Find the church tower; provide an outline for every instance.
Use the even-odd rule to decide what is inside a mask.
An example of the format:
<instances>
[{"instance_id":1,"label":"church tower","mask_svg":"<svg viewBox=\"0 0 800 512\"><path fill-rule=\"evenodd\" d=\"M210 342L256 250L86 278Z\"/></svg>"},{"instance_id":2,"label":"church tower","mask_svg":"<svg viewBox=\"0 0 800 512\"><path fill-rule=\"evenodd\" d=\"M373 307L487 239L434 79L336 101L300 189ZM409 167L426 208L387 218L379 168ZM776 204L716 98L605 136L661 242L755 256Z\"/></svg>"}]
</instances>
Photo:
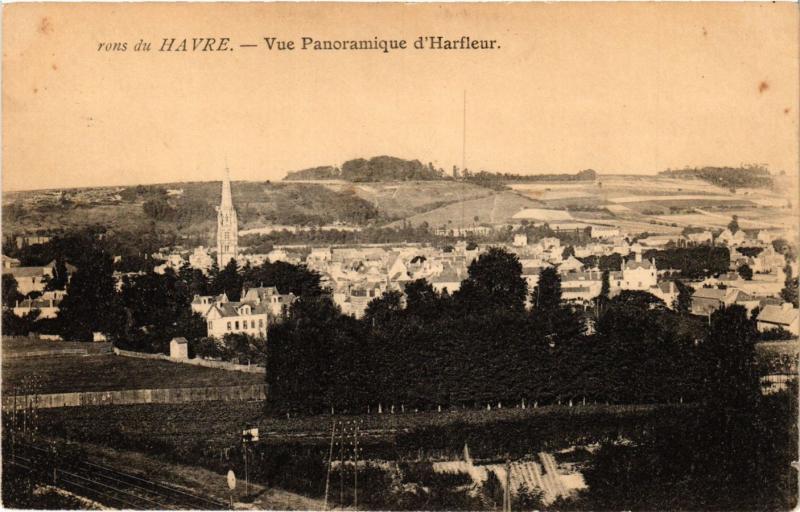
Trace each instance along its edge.
<instances>
[{"instance_id":1,"label":"church tower","mask_svg":"<svg viewBox=\"0 0 800 512\"><path fill-rule=\"evenodd\" d=\"M224 268L229 262L232 259L236 260L238 256L238 232L237 215L233 205L232 198L229 171L226 166L225 176L222 185L220 206L217 209L218 216L217 233L217 262L220 269Z\"/></svg>"}]
</instances>

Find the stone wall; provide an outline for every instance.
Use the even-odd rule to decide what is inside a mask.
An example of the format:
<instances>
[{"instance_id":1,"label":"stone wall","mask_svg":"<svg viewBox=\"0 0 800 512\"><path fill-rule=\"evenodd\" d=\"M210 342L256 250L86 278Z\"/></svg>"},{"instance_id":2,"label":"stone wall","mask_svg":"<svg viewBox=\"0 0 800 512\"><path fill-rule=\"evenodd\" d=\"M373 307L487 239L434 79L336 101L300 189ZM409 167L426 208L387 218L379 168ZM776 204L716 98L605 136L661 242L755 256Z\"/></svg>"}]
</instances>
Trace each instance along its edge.
<instances>
[{"instance_id":1,"label":"stone wall","mask_svg":"<svg viewBox=\"0 0 800 512\"><path fill-rule=\"evenodd\" d=\"M184 403L202 401L233 401L266 400L266 385L262 384L236 386L184 388L143 389L108 391L65 393L30 395L12 396L4 395L2 399L3 410L13 410L15 403L18 410L28 407L37 408L49 408L89 406L146 404L156 403L167 404Z\"/></svg>"}]
</instances>

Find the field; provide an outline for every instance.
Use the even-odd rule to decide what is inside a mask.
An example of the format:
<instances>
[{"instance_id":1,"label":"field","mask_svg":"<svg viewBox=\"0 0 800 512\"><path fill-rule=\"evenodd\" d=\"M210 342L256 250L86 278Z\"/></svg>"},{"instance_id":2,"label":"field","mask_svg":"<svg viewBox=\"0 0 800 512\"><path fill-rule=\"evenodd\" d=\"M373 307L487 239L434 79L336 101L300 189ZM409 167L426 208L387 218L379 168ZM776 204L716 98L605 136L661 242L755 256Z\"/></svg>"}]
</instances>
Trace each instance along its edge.
<instances>
[{"instance_id":1,"label":"field","mask_svg":"<svg viewBox=\"0 0 800 512\"><path fill-rule=\"evenodd\" d=\"M58 352L66 349L71 350L75 349L84 350L91 354L107 353L111 349L107 343L94 343L80 342L58 341L48 341L37 338L29 337L20 337L2 336L2 353L5 355L24 355L25 353L49 351Z\"/></svg>"},{"instance_id":2,"label":"field","mask_svg":"<svg viewBox=\"0 0 800 512\"><path fill-rule=\"evenodd\" d=\"M12 387L30 388L35 382L37 391L43 394L69 392L103 391L131 389L225 386L259 384L263 383L264 375L214 369L164 361L129 358L107 354L103 355L69 356L48 356L17 358L4 358L2 362L2 388L5 393Z\"/></svg>"},{"instance_id":3,"label":"field","mask_svg":"<svg viewBox=\"0 0 800 512\"><path fill-rule=\"evenodd\" d=\"M426 212L447 204L475 199L492 195L492 191L482 187L467 183L456 183L448 181L409 181L402 182L351 183L345 182L329 183L325 186L338 193L352 193L374 205L378 210L390 218L406 218L422 212Z\"/></svg>"},{"instance_id":4,"label":"field","mask_svg":"<svg viewBox=\"0 0 800 512\"><path fill-rule=\"evenodd\" d=\"M578 183L567 183L511 184L511 188L527 197L540 201L548 207L571 210L573 214L582 209L604 210L608 213L598 218L617 218L613 222L629 232L674 233L686 226L724 228L735 214L739 216L739 225L746 229L792 229L797 219L786 206L789 195L762 189L745 189L734 192L710 184L700 180L667 178L652 176L635 176L601 175L596 182Z\"/></svg>"},{"instance_id":5,"label":"field","mask_svg":"<svg viewBox=\"0 0 800 512\"><path fill-rule=\"evenodd\" d=\"M322 447L329 440L332 416L284 417L264 416L264 402L196 402L189 404L149 404L143 405L80 407L42 410L38 416L41 428L69 438L101 443L115 443L119 441L117 433L124 434L126 443L133 447L148 443L173 446L180 450L193 446L202 446L210 450L220 450L235 443L239 436L239 429L245 425L258 426L261 437L270 443L308 444ZM594 417L614 417L621 425L633 418L645 418L654 411L676 406L654 405L623 406L587 405L574 407L556 406L522 409L509 408L489 411L477 410L383 414L372 413L353 416L338 416L334 419L359 423L362 435L373 443L394 443L397 437L432 428L470 428L478 432L490 424L515 422L542 421L551 416L570 417L575 424ZM84 431L87 424L94 425L92 431Z\"/></svg>"},{"instance_id":6,"label":"field","mask_svg":"<svg viewBox=\"0 0 800 512\"><path fill-rule=\"evenodd\" d=\"M541 202L530 199L512 191L502 191L483 197L451 204L409 217L405 220L414 225L426 223L433 229L442 227L453 228L462 226L467 227L486 223L491 224L512 222L512 216L524 208L536 208L542 206ZM401 223L396 221L395 226Z\"/></svg>"}]
</instances>

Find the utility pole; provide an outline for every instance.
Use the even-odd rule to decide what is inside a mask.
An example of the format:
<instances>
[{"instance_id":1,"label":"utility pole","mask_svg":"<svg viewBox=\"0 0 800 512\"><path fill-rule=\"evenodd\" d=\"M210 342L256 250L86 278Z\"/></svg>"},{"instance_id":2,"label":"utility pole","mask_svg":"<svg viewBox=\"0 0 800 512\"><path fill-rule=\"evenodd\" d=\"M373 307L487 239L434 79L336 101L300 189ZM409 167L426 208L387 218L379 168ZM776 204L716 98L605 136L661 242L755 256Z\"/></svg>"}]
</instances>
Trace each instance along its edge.
<instances>
[{"instance_id":1,"label":"utility pole","mask_svg":"<svg viewBox=\"0 0 800 512\"><path fill-rule=\"evenodd\" d=\"M343 507L344 505L344 450L345 430L344 423L340 422L341 426L340 445L340 506Z\"/></svg>"},{"instance_id":2,"label":"utility pole","mask_svg":"<svg viewBox=\"0 0 800 512\"><path fill-rule=\"evenodd\" d=\"M334 443L336 424L335 419L332 423L332 429L330 446L328 464L326 479L325 488L325 493L324 506L325 510L328 510L328 503L329 489L331 468Z\"/></svg>"},{"instance_id":3,"label":"utility pole","mask_svg":"<svg viewBox=\"0 0 800 512\"><path fill-rule=\"evenodd\" d=\"M245 469L245 496L249 496L249 490L248 467L247 444L247 442L243 440L243 449Z\"/></svg>"},{"instance_id":4,"label":"utility pole","mask_svg":"<svg viewBox=\"0 0 800 512\"><path fill-rule=\"evenodd\" d=\"M505 467L506 471L506 482L504 496L504 512L511 512L511 491L510 484L511 486L510 477L511 468L510 459L507 458Z\"/></svg>"},{"instance_id":5,"label":"utility pole","mask_svg":"<svg viewBox=\"0 0 800 512\"><path fill-rule=\"evenodd\" d=\"M17 424L17 390L16 386L12 387L13 399L12 425L11 428L12 450L12 460L15 454L15 440Z\"/></svg>"},{"instance_id":6,"label":"utility pole","mask_svg":"<svg viewBox=\"0 0 800 512\"><path fill-rule=\"evenodd\" d=\"M354 508L357 509L358 503L358 424L356 424L354 428Z\"/></svg>"}]
</instances>

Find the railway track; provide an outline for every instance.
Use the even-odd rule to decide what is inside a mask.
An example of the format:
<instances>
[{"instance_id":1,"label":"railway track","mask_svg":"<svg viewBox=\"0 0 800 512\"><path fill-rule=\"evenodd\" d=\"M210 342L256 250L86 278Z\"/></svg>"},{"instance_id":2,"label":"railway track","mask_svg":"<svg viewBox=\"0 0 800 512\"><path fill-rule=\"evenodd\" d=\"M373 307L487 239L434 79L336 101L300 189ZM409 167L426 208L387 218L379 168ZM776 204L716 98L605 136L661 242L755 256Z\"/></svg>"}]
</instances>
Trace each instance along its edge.
<instances>
[{"instance_id":1,"label":"railway track","mask_svg":"<svg viewBox=\"0 0 800 512\"><path fill-rule=\"evenodd\" d=\"M43 483L51 484L113 508L144 510L214 510L229 509L229 504L204 496L194 494L173 486L137 475L120 471L110 467L83 460L73 460L65 467L55 464L49 451L35 446L18 443L12 456L8 457L8 461L23 471L27 471L37 477Z\"/></svg>"}]
</instances>

